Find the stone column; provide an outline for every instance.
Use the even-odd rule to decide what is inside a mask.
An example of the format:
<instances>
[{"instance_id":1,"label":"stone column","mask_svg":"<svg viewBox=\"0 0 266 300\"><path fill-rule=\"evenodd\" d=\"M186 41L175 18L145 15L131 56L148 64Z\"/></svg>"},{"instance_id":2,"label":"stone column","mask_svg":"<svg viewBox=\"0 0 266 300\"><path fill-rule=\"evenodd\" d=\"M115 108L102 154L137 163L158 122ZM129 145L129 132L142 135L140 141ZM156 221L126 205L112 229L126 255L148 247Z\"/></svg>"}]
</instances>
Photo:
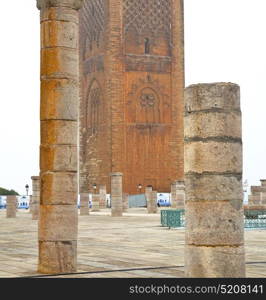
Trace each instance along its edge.
<instances>
[{"instance_id":1,"label":"stone column","mask_svg":"<svg viewBox=\"0 0 266 300\"><path fill-rule=\"evenodd\" d=\"M260 199L260 203L263 207L264 206L266 205L266 180L264 179L259 180L261 181L261 188Z\"/></svg>"},{"instance_id":2,"label":"stone column","mask_svg":"<svg viewBox=\"0 0 266 300\"><path fill-rule=\"evenodd\" d=\"M30 195L29 206L29 213L32 213L32 195Z\"/></svg>"},{"instance_id":3,"label":"stone column","mask_svg":"<svg viewBox=\"0 0 266 300\"><path fill-rule=\"evenodd\" d=\"M182 181L176 180L171 186L171 208L180 209L184 209L185 203L185 190L184 181Z\"/></svg>"},{"instance_id":4,"label":"stone column","mask_svg":"<svg viewBox=\"0 0 266 300\"><path fill-rule=\"evenodd\" d=\"M106 186L104 185L99 185L99 189L100 201L100 209L102 209L106 208Z\"/></svg>"},{"instance_id":5,"label":"stone column","mask_svg":"<svg viewBox=\"0 0 266 300\"><path fill-rule=\"evenodd\" d=\"M84 216L85 215L89 215L89 193L80 193L80 215Z\"/></svg>"},{"instance_id":6,"label":"stone column","mask_svg":"<svg viewBox=\"0 0 266 300\"><path fill-rule=\"evenodd\" d=\"M147 209L149 214L152 214L157 213L157 191L151 191L147 193L148 198L147 199Z\"/></svg>"},{"instance_id":7,"label":"stone column","mask_svg":"<svg viewBox=\"0 0 266 300\"><path fill-rule=\"evenodd\" d=\"M128 197L129 199L129 194L127 193L123 193L123 212L127 212L129 207L129 201Z\"/></svg>"},{"instance_id":8,"label":"stone column","mask_svg":"<svg viewBox=\"0 0 266 300\"><path fill-rule=\"evenodd\" d=\"M75 272L77 267L77 232L78 228L77 191L77 149L79 82L79 59L78 55L79 25L79 17L78 10L81 6L83 0L37 0L37 5L40 10L41 23L41 128L40 164L41 198L39 228L39 252L38 273L64 273Z\"/></svg>"},{"instance_id":9,"label":"stone column","mask_svg":"<svg viewBox=\"0 0 266 300\"><path fill-rule=\"evenodd\" d=\"M33 176L31 177L32 181L32 189L31 206L32 220L37 220L39 219L40 201L40 183L39 176Z\"/></svg>"},{"instance_id":10,"label":"stone column","mask_svg":"<svg viewBox=\"0 0 266 300\"><path fill-rule=\"evenodd\" d=\"M114 173L111 173L111 213L112 217L117 217L122 216L123 212L123 193L122 188L123 190L122 183L122 178L123 174L118 172Z\"/></svg>"},{"instance_id":11,"label":"stone column","mask_svg":"<svg viewBox=\"0 0 266 300\"><path fill-rule=\"evenodd\" d=\"M148 185L150 186L146 186L145 189L145 195L147 207L148 212L149 214L149 203L152 196L151 194L152 192L152 188L153 190L152 186Z\"/></svg>"},{"instance_id":12,"label":"stone column","mask_svg":"<svg viewBox=\"0 0 266 300\"><path fill-rule=\"evenodd\" d=\"M6 198L6 217L9 218L16 218L17 204L17 197L14 195L7 195Z\"/></svg>"},{"instance_id":13,"label":"stone column","mask_svg":"<svg viewBox=\"0 0 266 300\"><path fill-rule=\"evenodd\" d=\"M92 194L92 207L91 211L94 212L100 211L100 194Z\"/></svg>"},{"instance_id":14,"label":"stone column","mask_svg":"<svg viewBox=\"0 0 266 300\"><path fill-rule=\"evenodd\" d=\"M185 272L185 277L211 277L216 278L245 277L244 225L243 218L242 162L242 139L240 97L240 89L238 85L230 83L214 83L212 84L204 84L192 85L185 90L185 153L186 221Z\"/></svg>"}]
</instances>

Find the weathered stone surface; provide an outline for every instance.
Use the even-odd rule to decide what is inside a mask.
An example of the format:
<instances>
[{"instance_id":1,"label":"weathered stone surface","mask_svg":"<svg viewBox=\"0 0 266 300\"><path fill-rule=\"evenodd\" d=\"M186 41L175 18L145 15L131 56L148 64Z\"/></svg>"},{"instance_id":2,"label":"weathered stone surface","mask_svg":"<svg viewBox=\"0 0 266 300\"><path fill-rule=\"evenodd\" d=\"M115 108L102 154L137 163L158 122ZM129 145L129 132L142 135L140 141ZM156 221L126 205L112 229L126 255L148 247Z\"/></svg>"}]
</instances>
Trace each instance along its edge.
<instances>
[{"instance_id":1,"label":"weathered stone surface","mask_svg":"<svg viewBox=\"0 0 266 300\"><path fill-rule=\"evenodd\" d=\"M76 171L77 167L77 146L71 145L56 145L58 146L50 145L51 146L45 145L41 145L40 148L40 165L41 169L43 172L50 171L52 172L59 171L66 173L68 172L72 172Z\"/></svg>"},{"instance_id":2,"label":"weathered stone surface","mask_svg":"<svg viewBox=\"0 0 266 300\"><path fill-rule=\"evenodd\" d=\"M51 144L64 145L66 144L71 145L76 145L77 143L77 125L76 121L70 122L72 121L53 120L49 120L51 121L46 121L42 123L41 130L41 139L44 145L45 144Z\"/></svg>"},{"instance_id":3,"label":"weathered stone surface","mask_svg":"<svg viewBox=\"0 0 266 300\"><path fill-rule=\"evenodd\" d=\"M76 10L80 9L82 5L84 0L37 0L37 8L39 9L43 9L53 7L68 7L72 9L76 9Z\"/></svg>"},{"instance_id":4,"label":"weathered stone surface","mask_svg":"<svg viewBox=\"0 0 266 300\"><path fill-rule=\"evenodd\" d=\"M76 49L57 47L59 48L54 47L50 48L45 48L41 50L41 62L42 60L41 69L41 76L51 78L56 78L61 79L66 77L75 79L78 72L78 53Z\"/></svg>"},{"instance_id":5,"label":"weathered stone surface","mask_svg":"<svg viewBox=\"0 0 266 300\"><path fill-rule=\"evenodd\" d=\"M78 96L78 87L77 82L70 79L55 79L51 80L43 80L41 83L41 120L71 120L76 121L78 116L78 107L76 104L76 100Z\"/></svg>"},{"instance_id":6,"label":"weathered stone surface","mask_svg":"<svg viewBox=\"0 0 266 300\"><path fill-rule=\"evenodd\" d=\"M46 187L42 192L41 201L42 205L77 205L77 177L75 173L69 172L48 172L43 174L42 175L42 185Z\"/></svg>"},{"instance_id":7,"label":"weathered stone surface","mask_svg":"<svg viewBox=\"0 0 266 300\"><path fill-rule=\"evenodd\" d=\"M190 174L186 176L186 202L193 201L217 201L224 200L233 201L237 200L242 201L243 197L242 192L242 176L224 175L210 175Z\"/></svg>"},{"instance_id":8,"label":"weathered stone surface","mask_svg":"<svg viewBox=\"0 0 266 300\"><path fill-rule=\"evenodd\" d=\"M237 209L228 201L217 201L213 202L207 201L203 201L199 202L190 202L186 203L186 240L187 244L194 245L222 246L226 245L236 246L244 244L244 229L243 208ZM239 199L240 205L242 208L242 201Z\"/></svg>"},{"instance_id":9,"label":"weathered stone surface","mask_svg":"<svg viewBox=\"0 0 266 300\"><path fill-rule=\"evenodd\" d=\"M78 26L76 23L68 22L63 22L55 20L50 20L52 21L43 22L41 25L41 35L42 39L41 42L41 46L42 48L47 47L66 47L76 49L78 45Z\"/></svg>"},{"instance_id":10,"label":"weathered stone surface","mask_svg":"<svg viewBox=\"0 0 266 300\"><path fill-rule=\"evenodd\" d=\"M194 246L187 246L185 252L185 265L190 267L185 269L185 277L200 278L241 278L245 277L245 260L243 259L245 256L245 250L243 246L233 247L226 246L220 247L214 247L202 246L198 247Z\"/></svg>"},{"instance_id":11,"label":"weathered stone surface","mask_svg":"<svg viewBox=\"0 0 266 300\"><path fill-rule=\"evenodd\" d=\"M185 113L197 112L203 110L215 110L219 109L232 111L233 110L240 111L240 87L233 83L219 83L206 83L191 85L185 89ZM238 124L234 126L239 126Z\"/></svg>"},{"instance_id":12,"label":"weathered stone surface","mask_svg":"<svg viewBox=\"0 0 266 300\"><path fill-rule=\"evenodd\" d=\"M218 142L197 142L185 143L185 173L193 172L200 173L206 172L229 173L240 173L242 169L242 145L238 143Z\"/></svg>"},{"instance_id":13,"label":"weathered stone surface","mask_svg":"<svg viewBox=\"0 0 266 300\"><path fill-rule=\"evenodd\" d=\"M70 8L66 7L50 7L52 8L48 9L41 10L40 15L41 22L56 20L57 21L71 22L77 24L78 26L79 22L79 16L78 12Z\"/></svg>"},{"instance_id":14,"label":"weathered stone surface","mask_svg":"<svg viewBox=\"0 0 266 300\"><path fill-rule=\"evenodd\" d=\"M38 272L46 274L71 273L76 271L77 251L77 244L76 240L72 241L39 241L39 257Z\"/></svg>"},{"instance_id":15,"label":"weathered stone surface","mask_svg":"<svg viewBox=\"0 0 266 300\"><path fill-rule=\"evenodd\" d=\"M184 120L190 125L188 126L185 125L185 135L187 139L195 137L208 138L213 137L224 136L232 138L237 138L241 137L241 112L230 111L232 112L213 112L206 114L206 112L200 112L193 114L188 114Z\"/></svg>"},{"instance_id":16,"label":"weathered stone surface","mask_svg":"<svg viewBox=\"0 0 266 300\"><path fill-rule=\"evenodd\" d=\"M41 205L40 208L39 232L39 241L74 241L77 237L77 233L78 215L77 211L76 206L72 205Z\"/></svg>"}]
</instances>

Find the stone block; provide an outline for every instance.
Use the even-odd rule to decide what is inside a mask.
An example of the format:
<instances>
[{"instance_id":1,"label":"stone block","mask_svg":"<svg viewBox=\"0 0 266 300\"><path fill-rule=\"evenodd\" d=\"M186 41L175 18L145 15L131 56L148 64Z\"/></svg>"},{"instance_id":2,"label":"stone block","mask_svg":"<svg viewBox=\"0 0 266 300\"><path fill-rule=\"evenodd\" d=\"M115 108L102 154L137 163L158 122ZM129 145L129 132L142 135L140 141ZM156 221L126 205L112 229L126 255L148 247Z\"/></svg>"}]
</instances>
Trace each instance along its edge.
<instances>
[{"instance_id":1,"label":"stone block","mask_svg":"<svg viewBox=\"0 0 266 300\"><path fill-rule=\"evenodd\" d=\"M77 272L77 241L39 241L39 257L38 272L40 273L49 274L68 273Z\"/></svg>"},{"instance_id":2,"label":"stone block","mask_svg":"<svg viewBox=\"0 0 266 300\"><path fill-rule=\"evenodd\" d=\"M65 145L67 144L72 145L76 145L77 143L77 135L78 125L76 121L52 120L42 121L41 132L41 143L43 144L58 145Z\"/></svg>"},{"instance_id":3,"label":"stone block","mask_svg":"<svg viewBox=\"0 0 266 300\"><path fill-rule=\"evenodd\" d=\"M71 120L76 121L78 117L78 106L77 102L78 96L78 86L77 81L69 79L55 79L51 80L42 80L41 85L41 111L40 115L41 121L48 120Z\"/></svg>"},{"instance_id":4,"label":"stone block","mask_svg":"<svg viewBox=\"0 0 266 300\"><path fill-rule=\"evenodd\" d=\"M185 143L185 173L193 172L198 173L238 173L242 173L242 145L239 143L235 143L221 142L212 141L208 142L199 142Z\"/></svg>"},{"instance_id":5,"label":"stone block","mask_svg":"<svg viewBox=\"0 0 266 300\"><path fill-rule=\"evenodd\" d=\"M58 171L65 172L76 172L77 168L77 146L69 145L58 145L54 146L42 145L40 147L40 165L42 172L48 172L46 171L54 172Z\"/></svg>"},{"instance_id":6,"label":"stone block","mask_svg":"<svg viewBox=\"0 0 266 300\"><path fill-rule=\"evenodd\" d=\"M237 246L244 243L244 227L243 208L237 209L228 201L216 201L212 202L187 202L185 207L186 217L186 243L195 245L222 246L226 245Z\"/></svg>"},{"instance_id":7,"label":"stone block","mask_svg":"<svg viewBox=\"0 0 266 300\"><path fill-rule=\"evenodd\" d=\"M75 49L78 47L78 27L77 23L54 20L49 20L51 21L46 21L41 23L41 46L42 48L55 47L65 47Z\"/></svg>"},{"instance_id":8,"label":"stone block","mask_svg":"<svg viewBox=\"0 0 266 300\"><path fill-rule=\"evenodd\" d=\"M46 173L42 173L42 184L45 188L42 189L42 193L41 202L44 205L77 205L77 186L78 188L77 179L77 175L72 172L48 172Z\"/></svg>"},{"instance_id":9,"label":"stone block","mask_svg":"<svg viewBox=\"0 0 266 300\"><path fill-rule=\"evenodd\" d=\"M240 138L242 133L241 130L241 112L230 111L232 112L213 112L211 113L201 112L194 114L190 114L184 119L185 124L184 129L185 127L185 135L186 139L198 137L205 138L217 137Z\"/></svg>"},{"instance_id":10,"label":"stone block","mask_svg":"<svg viewBox=\"0 0 266 300\"><path fill-rule=\"evenodd\" d=\"M202 246L198 247L194 246L186 246L185 251L185 265L190 267L185 269L185 277L194 278L245 278L245 251L244 246L232 247L227 246L223 247L208 247Z\"/></svg>"},{"instance_id":11,"label":"stone block","mask_svg":"<svg viewBox=\"0 0 266 300\"><path fill-rule=\"evenodd\" d=\"M239 110L240 106L240 88L237 84L231 83L203 83L189 86L185 90L185 100L186 98L185 112L188 113L207 110L218 110L216 109L225 110Z\"/></svg>"},{"instance_id":12,"label":"stone block","mask_svg":"<svg viewBox=\"0 0 266 300\"><path fill-rule=\"evenodd\" d=\"M76 79L78 75L78 53L77 49L54 47L56 48L45 48L41 50L41 76L49 78L57 78L59 79L68 77Z\"/></svg>"},{"instance_id":13,"label":"stone block","mask_svg":"<svg viewBox=\"0 0 266 300\"><path fill-rule=\"evenodd\" d=\"M71 205L42 205L40 208L39 233L39 241L72 241L77 239L78 215L77 206Z\"/></svg>"},{"instance_id":14,"label":"stone block","mask_svg":"<svg viewBox=\"0 0 266 300\"><path fill-rule=\"evenodd\" d=\"M186 176L186 201L218 201L223 200L232 201L239 200L239 201L243 199L242 182L242 176L224 175L198 175L190 174Z\"/></svg>"}]
</instances>

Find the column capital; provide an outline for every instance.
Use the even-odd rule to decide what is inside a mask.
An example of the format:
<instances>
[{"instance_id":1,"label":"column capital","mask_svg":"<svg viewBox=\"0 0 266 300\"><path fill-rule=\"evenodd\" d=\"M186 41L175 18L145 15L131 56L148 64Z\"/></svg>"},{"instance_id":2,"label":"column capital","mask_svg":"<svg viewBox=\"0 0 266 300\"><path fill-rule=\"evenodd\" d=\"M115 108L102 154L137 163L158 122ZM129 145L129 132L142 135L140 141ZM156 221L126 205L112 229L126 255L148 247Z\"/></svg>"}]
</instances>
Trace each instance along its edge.
<instances>
[{"instance_id":1,"label":"column capital","mask_svg":"<svg viewBox=\"0 0 266 300\"><path fill-rule=\"evenodd\" d=\"M54 7L65 7L75 9L77 10L81 8L82 5L84 0L37 0L37 8L40 10L45 8Z\"/></svg>"}]
</instances>

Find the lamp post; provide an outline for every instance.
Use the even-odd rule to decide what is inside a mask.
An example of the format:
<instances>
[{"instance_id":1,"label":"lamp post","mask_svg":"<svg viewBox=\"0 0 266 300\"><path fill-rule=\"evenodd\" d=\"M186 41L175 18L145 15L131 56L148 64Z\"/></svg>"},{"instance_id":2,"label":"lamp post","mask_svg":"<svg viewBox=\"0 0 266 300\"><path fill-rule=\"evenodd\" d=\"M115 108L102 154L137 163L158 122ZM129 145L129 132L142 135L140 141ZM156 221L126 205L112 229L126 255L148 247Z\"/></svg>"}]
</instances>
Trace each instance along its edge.
<instances>
[{"instance_id":1,"label":"lamp post","mask_svg":"<svg viewBox=\"0 0 266 300\"><path fill-rule=\"evenodd\" d=\"M96 193L97 186L94 182L93 187L94 193Z\"/></svg>"},{"instance_id":2,"label":"lamp post","mask_svg":"<svg viewBox=\"0 0 266 300\"><path fill-rule=\"evenodd\" d=\"M27 183L25 186L26 192L27 197L28 196L29 186Z\"/></svg>"},{"instance_id":3,"label":"lamp post","mask_svg":"<svg viewBox=\"0 0 266 300\"><path fill-rule=\"evenodd\" d=\"M141 193L142 185L143 184L139 184L138 187L139 193Z\"/></svg>"}]
</instances>

